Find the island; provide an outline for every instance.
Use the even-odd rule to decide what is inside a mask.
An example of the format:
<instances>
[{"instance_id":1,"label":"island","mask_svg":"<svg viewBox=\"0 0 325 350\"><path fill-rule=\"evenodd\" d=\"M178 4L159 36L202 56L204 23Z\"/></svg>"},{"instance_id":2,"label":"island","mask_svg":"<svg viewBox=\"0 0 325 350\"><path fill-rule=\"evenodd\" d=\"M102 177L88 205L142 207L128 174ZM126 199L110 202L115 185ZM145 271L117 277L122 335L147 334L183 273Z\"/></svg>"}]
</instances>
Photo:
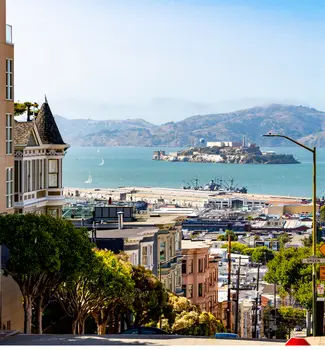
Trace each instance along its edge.
<instances>
[{"instance_id":1,"label":"island","mask_svg":"<svg viewBox=\"0 0 325 350\"><path fill-rule=\"evenodd\" d=\"M162 150L154 151L152 160L159 160L175 162L190 162L213 163L223 163L246 164L298 164L299 162L290 154L276 154L275 152L271 151L262 152L257 144L245 144L245 142L241 143L229 142L219 141L221 142L207 142L207 144L199 147L191 147L187 149L175 152L166 153L166 152Z\"/></svg>"}]
</instances>

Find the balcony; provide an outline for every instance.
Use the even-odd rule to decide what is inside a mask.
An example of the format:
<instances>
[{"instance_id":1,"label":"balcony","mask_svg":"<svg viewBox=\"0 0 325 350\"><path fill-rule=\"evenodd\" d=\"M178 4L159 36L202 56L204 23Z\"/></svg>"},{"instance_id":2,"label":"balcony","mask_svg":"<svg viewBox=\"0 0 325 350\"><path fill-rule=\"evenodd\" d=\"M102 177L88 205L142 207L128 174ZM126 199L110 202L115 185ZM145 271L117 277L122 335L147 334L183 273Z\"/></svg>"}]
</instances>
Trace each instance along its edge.
<instances>
[{"instance_id":1,"label":"balcony","mask_svg":"<svg viewBox=\"0 0 325 350\"><path fill-rule=\"evenodd\" d=\"M6 42L7 44L11 44L13 43L12 40L12 26L7 24L6 27Z\"/></svg>"}]
</instances>

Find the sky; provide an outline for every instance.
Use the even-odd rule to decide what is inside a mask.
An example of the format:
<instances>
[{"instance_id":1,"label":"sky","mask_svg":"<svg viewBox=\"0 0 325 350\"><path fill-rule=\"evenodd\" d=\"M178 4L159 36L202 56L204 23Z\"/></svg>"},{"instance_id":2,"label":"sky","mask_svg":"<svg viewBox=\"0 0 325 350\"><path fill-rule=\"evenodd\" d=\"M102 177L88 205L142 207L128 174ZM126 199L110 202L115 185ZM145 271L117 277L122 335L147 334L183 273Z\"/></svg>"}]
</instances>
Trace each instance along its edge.
<instances>
[{"instance_id":1,"label":"sky","mask_svg":"<svg viewBox=\"0 0 325 350\"><path fill-rule=\"evenodd\" d=\"M31 100L41 103L46 95L54 113L70 118L115 119L142 118L156 124L183 119L192 115L225 112L273 103L281 103L303 105L325 110L325 1L321 0L102 0L7 0L7 23L12 24L15 47L15 98L20 101Z\"/></svg>"}]
</instances>

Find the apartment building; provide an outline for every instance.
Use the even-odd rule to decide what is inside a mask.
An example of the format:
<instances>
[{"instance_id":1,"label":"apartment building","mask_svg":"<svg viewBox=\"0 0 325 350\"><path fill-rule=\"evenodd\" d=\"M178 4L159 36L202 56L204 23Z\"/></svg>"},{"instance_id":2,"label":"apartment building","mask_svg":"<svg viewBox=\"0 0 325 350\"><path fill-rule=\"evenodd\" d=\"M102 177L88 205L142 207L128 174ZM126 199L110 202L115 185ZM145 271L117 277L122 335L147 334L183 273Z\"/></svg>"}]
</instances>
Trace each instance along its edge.
<instances>
[{"instance_id":1,"label":"apartment building","mask_svg":"<svg viewBox=\"0 0 325 350\"><path fill-rule=\"evenodd\" d=\"M158 265L158 271L153 271L157 275L164 285L166 289L178 295L183 295L182 286L182 273L181 269L182 259L182 236L181 227L172 224L170 225L165 225L161 226L157 234L157 245L158 249L155 253L157 257Z\"/></svg>"},{"instance_id":2,"label":"apartment building","mask_svg":"<svg viewBox=\"0 0 325 350\"><path fill-rule=\"evenodd\" d=\"M14 149L13 145L14 127L14 48L12 37L12 27L6 23L6 0L0 0L0 215L14 213ZM18 287L11 277L6 277L2 275L2 271L0 271L0 329L12 329L23 330L23 310L21 300L21 295ZM2 259L2 247L0 246L0 255ZM0 260L0 267L2 268L1 259Z\"/></svg>"},{"instance_id":3,"label":"apartment building","mask_svg":"<svg viewBox=\"0 0 325 350\"><path fill-rule=\"evenodd\" d=\"M6 23L6 0L0 0L0 214L13 212L13 193L14 161L13 138L14 131L13 129L14 107L14 46L12 40L12 27Z\"/></svg>"},{"instance_id":4,"label":"apartment building","mask_svg":"<svg viewBox=\"0 0 325 350\"><path fill-rule=\"evenodd\" d=\"M31 120L21 121L14 121L14 126L16 131L14 135L14 159L15 163L14 190L14 203L15 211L19 213L30 213L45 214L60 217L62 214L62 208L64 200L63 192L62 169L62 161L66 151L69 146L64 143L46 98L44 103L43 103L37 116Z\"/></svg>"},{"instance_id":5,"label":"apartment building","mask_svg":"<svg viewBox=\"0 0 325 350\"><path fill-rule=\"evenodd\" d=\"M182 288L185 296L195 304L203 311L207 311L217 316L218 292L218 288L217 284L218 278L218 257L209 254L210 245L202 241L182 240L182 253L183 257L182 264Z\"/></svg>"}]
</instances>

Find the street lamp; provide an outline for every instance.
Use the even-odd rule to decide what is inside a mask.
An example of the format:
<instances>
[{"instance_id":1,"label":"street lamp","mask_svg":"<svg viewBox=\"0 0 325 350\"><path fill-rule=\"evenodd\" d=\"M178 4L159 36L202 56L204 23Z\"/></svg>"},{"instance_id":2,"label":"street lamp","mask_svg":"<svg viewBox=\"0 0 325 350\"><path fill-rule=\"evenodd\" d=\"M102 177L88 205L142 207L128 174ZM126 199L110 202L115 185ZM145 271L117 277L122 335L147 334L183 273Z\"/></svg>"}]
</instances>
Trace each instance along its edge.
<instances>
[{"instance_id":1,"label":"street lamp","mask_svg":"<svg viewBox=\"0 0 325 350\"><path fill-rule=\"evenodd\" d=\"M279 137L284 138L311 152L313 155L313 194L312 198L313 208L313 223L312 240L313 256L316 256L317 233L316 214L316 147L311 148L287 136L283 135L269 133L262 136L269 137ZM313 336L316 336L316 303L317 299L316 292L316 265L314 262L312 265L312 312L313 326L312 328L313 332Z\"/></svg>"}]
</instances>

